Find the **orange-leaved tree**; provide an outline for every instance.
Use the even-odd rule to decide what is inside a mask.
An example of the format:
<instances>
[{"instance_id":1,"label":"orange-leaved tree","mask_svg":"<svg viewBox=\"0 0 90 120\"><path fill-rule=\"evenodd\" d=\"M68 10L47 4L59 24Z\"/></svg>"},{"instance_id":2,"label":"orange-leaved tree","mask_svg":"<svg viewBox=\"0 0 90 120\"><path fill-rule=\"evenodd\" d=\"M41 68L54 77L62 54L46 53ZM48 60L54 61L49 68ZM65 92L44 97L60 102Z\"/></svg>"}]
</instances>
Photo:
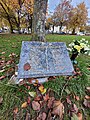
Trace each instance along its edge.
<instances>
[{"instance_id":1,"label":"orange-leaved tree","mask_svg":"<svg viewBox=\"0 0 90 120\"><path fill-rule=\"evenodd\" d=\"M72 34L75 34L75 30L78 28L80 31L84 30L85 27L88 19L88 15L87 12L88 14L86 6L84 2L81 3L74 8L73 7L72 14L69 19L68 26L68 27L72 29Z\"/></svg>"}]
</instances>

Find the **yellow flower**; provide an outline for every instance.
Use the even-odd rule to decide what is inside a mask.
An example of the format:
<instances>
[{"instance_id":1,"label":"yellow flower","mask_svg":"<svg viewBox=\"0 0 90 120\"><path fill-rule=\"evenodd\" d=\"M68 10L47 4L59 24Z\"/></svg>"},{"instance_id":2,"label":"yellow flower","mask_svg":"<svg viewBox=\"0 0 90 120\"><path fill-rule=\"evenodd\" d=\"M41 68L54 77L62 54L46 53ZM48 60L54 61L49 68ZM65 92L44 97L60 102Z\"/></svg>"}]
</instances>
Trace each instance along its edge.
<instances>
[{"instance_id":1,"label":"yellow flower","mask_svg":"<svg viewBox=\"0 0 90 120\"><path fill-rule=\"evenodd\" d=\"M87 47L86 46L84 43L80 43L81 48Z\"/></svg>"},{"instance_id":2,"label":"yellow flower","mask_svg":"<svg viewBox=\"0 0 90 120\"><path fill-rule=\"evenodd\" d=\"M77 49L77 50L80 54L80 50L83 48L81 46L77 45L75 45L74 48Z\"/></svg>"}]
</instances>

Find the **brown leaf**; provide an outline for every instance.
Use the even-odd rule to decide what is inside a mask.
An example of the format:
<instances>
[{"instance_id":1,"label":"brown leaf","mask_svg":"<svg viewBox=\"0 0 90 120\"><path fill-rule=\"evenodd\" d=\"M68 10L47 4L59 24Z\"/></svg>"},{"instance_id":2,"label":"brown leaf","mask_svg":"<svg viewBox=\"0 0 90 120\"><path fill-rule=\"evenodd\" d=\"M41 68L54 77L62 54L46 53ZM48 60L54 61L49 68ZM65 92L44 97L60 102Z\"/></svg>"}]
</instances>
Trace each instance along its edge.
<instances>
[{"instance_id":1,"label":"brown leaf","mask_svg":"<svg viewBox=\"0 0 90 120\"><path fill-rule=\"evenodd\" d=\"M90 101L89 101L85 99L84 98L84 103L83 101L84 106L90 108Z\"/></svg>"},{"instance_id":2,"label":"brown leaf","mask_svg":"<svg viewBox=\"0 0 90 120\"><path fill-rule=\"evenodd\" d=\"M3 100L2 96L1 98L0 96L0 104L2 104Z\"/></svg>"},{"instance_id":3,"label":"brown leaf","mask_svg":"<svg viewBox=\"0 0 90 120\"><path fill-rule=\"evenodd\" d=\"M73 103L73 108L76 114L77 112L78 114L78 109L76 105L74 104Z\"/></svg>"},{"instance_id":4,"label":"brown leaf","mask_svg":"<svg viewBox=\"0 0 90 120\"><path fill-rule=\"evenodd\" d=\"M38 102L34 101L32 101L32 106L33 110L40 110L40 104Z\"/></svg>"},{"instance_id":5,"label":"brown leaf","mask_svg":"<svg viewBox=\"0 0 90 120\"><path fill-rule=\"evenodd\" d=\"M48 99L48 105L47 103L48 108L52 108L53 104L53 103L55 99L54 97L50 97L49 101Z\"/></svg>"},{"instance_id":6,"label":"brown leaf","mask_svg":"<svg viewBox=\"0 0 90 120\"><path fill-rule=\"evenodd\" d=\"M90 70L90 67L86 68L89 70Z\"/></svg>"},{"instance_id":7,"label":"brown leaf","mask_svg":"<svg viewBox=\"0 0 90 120\"><path fill-rule=\"evenodd\" d=\"M28 71L28 69L29 71L31 67L29 63L26 63L24 66L24 70Z\"/></svg>"},{"instance_id":8,"label":"brown leaf","mask_svg":"<svg viewBox=\"0 0 90 120\"><path fill-rule=\"evenodd\" d=\"M26 108L27 106L27 102L24 102L21 106L21 108Z\"/></svg>"},{"instance_id":9,"label":"brown leaf","mask_svg":"<svg viewBox=\"0 0 90 120\"><path fill-rule=\"evenodd\" d=\"M37 118L37 120L45 120L46 118L46 113L44 111L42 114L41 112Z\"/></svg>"},{"instance_id":10,"label":"brown leaf","mask_svg":"<svg viewBox=\"0 0 90 120\"><path fill-rule=\"evenodd\" d=\"M30 120L30 112L29 114L27 111L25 120Z\"/></svg>"},{"instance_id":11,"label":"brown leaf","mask_svg":"<svg viewBox=\"0 0 90 120\"><path fill-rule=\"evenodd\" d=\"M18 107L14 108L13 112L15 113L13 114L17 114L18 112Z\"/></svg>"},{"instance_id":12,"label":"brown leaf","mask_svg":"<svg viewBox=\"0 0 90 120\"><path fill-rule=\"evenodd\" d=\"M80 71L80 68L76 68L76 71Z\"/></svg>"},{"instance_id":13,"label":"brown leaf","mask_svg":"<svg viewBox=\"0 0 90 120\"><path fill-rule=\"evenodd\" d=\"M78 102L80 100L79 96L74 96L74 97Z\"/></svg>"},{"instance_id":14,"label":"brown leaf","mask_svg":"<svg viewBox=\"0 0 90 120\"><path fill-rule=\"evenodd\" d=\"M77 114L78 120L83 120L83 118L82 113L78 112Z\"/></svg>"},{"instance_id":15,"label":"brown leaf","mask_svg":"<svg viewBox=\"0 0 90 120\"><path fill-rule=\"evenodd\" d=\"M30 104L31 100L30 96L29 98L28 96L27 103Z\"/></svg>"},{"instance_id":16,"label":"brown leaf","mask_svg":"<svg viewBox=\"0 0 90 120\"><path fill-rule=\"evenodd\" d=\"M90 91L90 87L86 87L86 89L89 93Z\"/></svg>"},{"instance_id":17,"label":"brown leaf","mask_svg":"<svg viewBox=\"0 0 90 120\"><path fill-rule=\"evenodd\" d=\"M53 105L53 109L52 114L57 115L61 118L59 119L62 120L64 112L64 107L60 100L56 101L54 101Z\"/></svg>"},{"instance_id":18,"label":"brown leaf","mask_svg":"<svg viewBox=\"0 0 90 120\"><path fill-rule=\"evenodd\" d=\"M36 96L34 100L36 101L40 101L41 100L41 96L37 95L39 96Z\"/></svg>"},{"instance_id":19,"label":"brown leaf","mask_svg":"<svg viewBox=\"0 0 90 120\"><path fill-rule=\"evenodd\" d=\"M48 101L49 99L49 94L45 94L47 95L43 96L44 101Z\"/></svg>"},{"instance_id":20,"label":"brown leaf","mask_svg":"<svg viewBox=\"0 0 90 120\"><path fill-rule=\"evenodd\" d=\"M1 80L5 78L7 76L1 76L0 79Z\"/></svg>"},{"instance_id":21,"label":"brown leaf","mask_svg":"<svg viewBox=\"0 0 90 120\"><path fill-rule=\"evenodd\" d=\"M90 98L90 96L86 95L85 97L88 101Z\"/></svg>"},{"instance_id":22,"label":"brown leaf","mask_svg":"<svg viewBox=\"0 0 90 120\"><path fill-rule=\"evenodd\" d=\"M71 99L70 101L69 97L66 98L68 104L71 104Z\"/></svg>"}]
</instances>

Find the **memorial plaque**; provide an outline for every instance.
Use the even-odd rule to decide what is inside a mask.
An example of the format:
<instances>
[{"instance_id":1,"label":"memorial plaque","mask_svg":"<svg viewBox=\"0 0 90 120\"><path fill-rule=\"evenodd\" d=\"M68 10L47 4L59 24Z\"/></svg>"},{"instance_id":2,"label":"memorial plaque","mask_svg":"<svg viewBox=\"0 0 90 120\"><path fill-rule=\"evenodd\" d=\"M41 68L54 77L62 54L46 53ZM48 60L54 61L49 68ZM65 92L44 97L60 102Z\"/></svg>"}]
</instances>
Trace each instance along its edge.
<instances>
[{"instance_id":1,"label":"memorial plaque","mask_svg":"<svg viewBox=\"0 0 90 120\"><path fill-rule=\"evenodd\" d=\"M18 78L32 78L53 76L68 75L73 75L73 70L74 72L73 66L69 57L68 50L67 52L66 44L63 42L38 42L34 41L36 42L23 41L22 44L20 59L19 63L18 72Z\"/></svg>"}]
</instances>

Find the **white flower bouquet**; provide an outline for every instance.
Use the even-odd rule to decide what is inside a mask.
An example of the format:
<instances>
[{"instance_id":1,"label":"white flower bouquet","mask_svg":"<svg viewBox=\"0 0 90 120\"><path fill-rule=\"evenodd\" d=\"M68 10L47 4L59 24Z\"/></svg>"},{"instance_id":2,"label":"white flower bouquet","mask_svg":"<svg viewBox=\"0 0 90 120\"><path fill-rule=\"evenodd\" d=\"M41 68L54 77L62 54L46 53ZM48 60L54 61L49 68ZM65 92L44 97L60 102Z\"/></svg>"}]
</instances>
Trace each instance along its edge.
<instances>
[{"instance_id":1,"label":"white flower bouquet","mask_svg":"<svg viewBox=\"0 0 90 120\"><path fill-rule=\"evenodd\" d=\"M89 46L88 41L83 38L80 40L72 40L74 41L70 43L69 46L68 50L72 52L71 60L74 61L75 59L80 53L90 55L90 44Z\"/></svg>"}]
</instances>

